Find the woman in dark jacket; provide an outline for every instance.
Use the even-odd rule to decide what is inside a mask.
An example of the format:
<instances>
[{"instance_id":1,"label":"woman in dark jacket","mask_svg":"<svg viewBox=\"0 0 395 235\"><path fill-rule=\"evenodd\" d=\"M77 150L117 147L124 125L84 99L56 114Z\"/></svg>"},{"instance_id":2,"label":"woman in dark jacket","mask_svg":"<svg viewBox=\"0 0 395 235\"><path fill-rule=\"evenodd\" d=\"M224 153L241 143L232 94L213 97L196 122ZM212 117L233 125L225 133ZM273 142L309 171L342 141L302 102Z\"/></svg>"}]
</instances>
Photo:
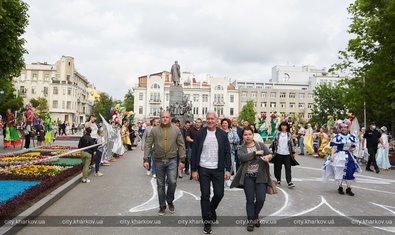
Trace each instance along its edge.
<instances>
[{"instance_id":1,"label":"woman in dark jacket","mask_svg":"<svg viewBox=\"0 0 395 235\"><path fill-rule=\"evenodd\" d=\"M274 155L273 161L274 165L274 174L277 180L277 184L280 185L281 177L282 165L284 164L285 168L286 178L288 184L288 188L296 187L292 181L291 170L291 165L299 165L293 158L294 153L292 141L292 135L289 131L289 126L287 122L283 120L279 126L271 147Z\"/></svg>"},{"instance_id":2,"label":"woman in dark jacket","mask_svg":"<svg viewBox=\"0 0 395 235\"><path fill-rule=\"evenodd\" d=\"M248 231L253 231L255 227L260 227L259 218L259 214L264 204L266 193L267 184L271 184L268 162L272 159L272 156L264 143L254 141L254 132L252 128L248 126L242 130L242 134L244 142L245 143L238 148L239 159L242 164L237 173L230 187L243 187L246 197L246 207L248 223L247 228Z\"/></svg>"}]
</instances>

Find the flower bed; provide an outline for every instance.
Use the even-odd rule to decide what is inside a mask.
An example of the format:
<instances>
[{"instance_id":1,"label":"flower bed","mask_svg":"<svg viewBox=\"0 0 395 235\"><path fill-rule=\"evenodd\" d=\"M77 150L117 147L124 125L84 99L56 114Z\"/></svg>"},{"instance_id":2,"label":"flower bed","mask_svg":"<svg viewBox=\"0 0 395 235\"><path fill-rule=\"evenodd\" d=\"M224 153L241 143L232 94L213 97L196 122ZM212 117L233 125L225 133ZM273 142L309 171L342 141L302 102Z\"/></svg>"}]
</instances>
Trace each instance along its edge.
<instances>
[{"instance_id":1,"label":"flower bed","mask_svg":"<svg viewBox=\"0 0 395 235\"><path fill-rule=\"evenodd\" d=\"M0 218L10 218L16 215L32 203L40 199L51 191L57 186L66 181L66 179L80 173L82 169L81 160L78 152L59 158L45 160L48 158L75 149L75 147L65 146L44 146L28 152L13 154L0 155Z\"/></svg>"}]
</instances>

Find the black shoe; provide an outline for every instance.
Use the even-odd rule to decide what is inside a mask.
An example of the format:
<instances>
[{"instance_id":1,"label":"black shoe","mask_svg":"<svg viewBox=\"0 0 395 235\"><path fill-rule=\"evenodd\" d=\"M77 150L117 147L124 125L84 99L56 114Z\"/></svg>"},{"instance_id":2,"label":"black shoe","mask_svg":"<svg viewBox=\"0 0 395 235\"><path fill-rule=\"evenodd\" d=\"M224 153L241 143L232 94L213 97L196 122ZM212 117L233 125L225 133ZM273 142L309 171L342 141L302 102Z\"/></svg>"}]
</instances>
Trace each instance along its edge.
<instances>
[{"instance_id":1,"label":"black shoe","mask_svg":"<svg viewBox=\"0 0 395 235\"><path fill-rule=\"evenodd\" d=\"M254 226L258 228L259 226L260 228L260 222L259 218L258 218L254 220Z\"/></svg>"},{"instance_id":2,"label":"black shoe","mask_svg":"<svg viewBox=\"0 0 395 235\"><path fill-rule=\"evenodd\" d=\"M164 207L160 207L159 212L158 210L158 215L161 216L165 215L166 207L165 205Z\"/></svg>"},{"instance_id":3,"label":"black shoe","mask_svg":"<svg viewBox=\"0 0 395 235\"><path fill-rule=\"evenodd\" d=\"M253 222L249 222L247 226L247 231L252 232L254 229L254 223Z\"/></svg>"},{"instance_id":4,"label":"black shoe","mask_svg":"<svg viewBox=\"0 0 395 235\"><path fill-rule=\"evenodd\" d=\"M351 188L347 188L346 190L346 194L350 196L354 196L355 195L351 190Z\"/></svg>"},{"instance_id":5,"label":"black shoe","mask_svg":"<svg viewBox=\"0 0 395 235\"><path fill-rule=\"evenodd\" d=\"M211 219L214 224L217 220L216 210L215 212L215 210L211 210Z\"/></svg>"},{"instance_id":6,"label":"black shoe","mask_svg":"<svg viewBox=\"0 0 395 235\"><path fill-rule=\"evenodd\" d=\"M189 175L189 172L187 171L186 170L185 175Z\"/></svg>"},{"instance_id":7,"label":"black shoe","mask_svg":"<svg viewBox=\"0 0 395 235\"><path fill-rule=\"evenodd\" d=\"M301 153L298 155L303 156L304 156L304 153Z\"/></svg>"},{"instance_id":8,"label":"black shoe","mask_svg":"<svg viewBox=\"0 0 395 235\"><path fill-rule=\"evenodd\" d=\"M295 186L295 184L291 182L289 183L288 184L288 188L294 188Z\"/></svg>"},{"instance_id":9,"label":"black shoe","mask_svg":"<svg viewBox=\"0 0 395 235\"><path fill-rule=\"evenodd\" d=\"M277 181L277 186L281 186L281 181Z\"/></svg>"},{"instance_id":10,"label":"black shoe","mask_svg":"<svg viewBox=\"0 0 395 235\"><path fill-rule=\"evenodd\" d=\"M338 191L339 194L344 195L345 194L343 190L343 187L339 186Z\"/></svg>"},{"instance_id":11,"label":"black shoe","mask_svg":"<svg viewBox=\"0 0 395 235\"><path fill-rule=\"evenodd\" d=\"M369 168L366 168L366 172L367 171L373 172L374 171Z\"/></svg>"},{"instance_id":12,"label":"black shoe","mask_svg":"<svg viewBox=\"0 0 395 235\"><path fill-rule=\"evenodd\" d=\"M173 203L168 203L169 211L169 212L173 214L174 212L175 214L175 208Z\"/></svg>"},{"instance_id":13,"label":"black shoe","mask_svg":"<svg viewBox=\"0 0 395 235\"><path fill-rule=\"evenodd\" d=\"M211 225L209 224L205 224L204 226L203 233L206 234L211 234L212 232Z\"/></svg>"},{"instance_id":14,"label":"black shoe","mask_svg":"<svg viewBox=\"0 0 395 235\"><path fill-rule=\"evenodd\" d=\"M178 178L183 178L183 176L179 175Z\"/></svg>"},{"instance_id":15,"label":"black shoe","mask_svg":"<svg viewBox=\"0 0 395 235\"><path fill-rule=\"evenodd\" d=\"M376 170L377 175L380 171L379 169L376 169Z\"/></svg>"}]
</instances>

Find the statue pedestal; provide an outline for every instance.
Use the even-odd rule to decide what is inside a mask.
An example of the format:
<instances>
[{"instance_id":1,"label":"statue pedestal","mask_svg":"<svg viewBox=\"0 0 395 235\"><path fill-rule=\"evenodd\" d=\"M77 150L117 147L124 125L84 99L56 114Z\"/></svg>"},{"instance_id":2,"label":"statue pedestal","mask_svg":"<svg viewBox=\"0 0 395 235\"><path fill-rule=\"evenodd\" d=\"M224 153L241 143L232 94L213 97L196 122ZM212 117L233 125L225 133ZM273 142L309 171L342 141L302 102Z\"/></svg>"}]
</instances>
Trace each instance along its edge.
<instances>
[{"instance_id":1,"label":"statue pedestal","mask_svg":"<svg viewBox=\"0 0 395 235\"><path fill-rule=\"evenodd\" d=\"M169 106L168 106L170 110L171 118L176 118L180 120L181 127L182 126L183 126L186 120L193 121L192 109L193 108L189 105L188 100L185 99L183 89L181 86L171 86L169 89ZM189 108L189 110L186 109Z\"/></svg>"}]
</instances>

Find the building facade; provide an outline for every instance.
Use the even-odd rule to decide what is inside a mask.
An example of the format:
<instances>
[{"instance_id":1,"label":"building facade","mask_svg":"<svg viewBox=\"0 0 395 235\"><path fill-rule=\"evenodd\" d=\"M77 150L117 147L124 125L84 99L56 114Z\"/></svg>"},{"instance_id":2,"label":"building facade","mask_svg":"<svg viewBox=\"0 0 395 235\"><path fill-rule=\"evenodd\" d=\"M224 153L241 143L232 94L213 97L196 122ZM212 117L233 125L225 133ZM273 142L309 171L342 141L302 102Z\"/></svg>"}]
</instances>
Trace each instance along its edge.
<instances>
[{"instance_id":1,"label":"building facade","mask_svg":"<svg viewBox=\"0 0 395 235\"><path fill-rule=\"evenodd\" d=\"M195 119L200 117L204 120L208 111L215 111L220 118L238 116L239 95L235 83L230 83L227 78L215 77L208 75L198 75L187 72L183 72L179 82L183 88L184 95L186 95L192 103L192 113ZM134 89L135 98L134 107L135 116L139 120L148 120L154 117L159 117L161 110L165 110L169 105L169 89L172 84L170 72L164 71L159 73L138 77L138 84Z\"/></svg>"},{"instance_id":2,"label":"building facade","mask_svg":"<svg viewBox=\"0 0 395 235\"><path fill-rule=\"evenodd\" d=\"M13 81L14 86L18 95L22 96L25 104L29 103L31 99L42 97L47 99L49 111L53 120L60 122L67 121L70 123L81 123L85 122L87 117L92 113L94 102L88 99L88 94L87 90L89 83L87 79L75 69L74 58L69 56L62 56L61 59L52 65L47 63L37 63L27 64L19 77L14 78Z\"/></svg>"}]
</instances>

